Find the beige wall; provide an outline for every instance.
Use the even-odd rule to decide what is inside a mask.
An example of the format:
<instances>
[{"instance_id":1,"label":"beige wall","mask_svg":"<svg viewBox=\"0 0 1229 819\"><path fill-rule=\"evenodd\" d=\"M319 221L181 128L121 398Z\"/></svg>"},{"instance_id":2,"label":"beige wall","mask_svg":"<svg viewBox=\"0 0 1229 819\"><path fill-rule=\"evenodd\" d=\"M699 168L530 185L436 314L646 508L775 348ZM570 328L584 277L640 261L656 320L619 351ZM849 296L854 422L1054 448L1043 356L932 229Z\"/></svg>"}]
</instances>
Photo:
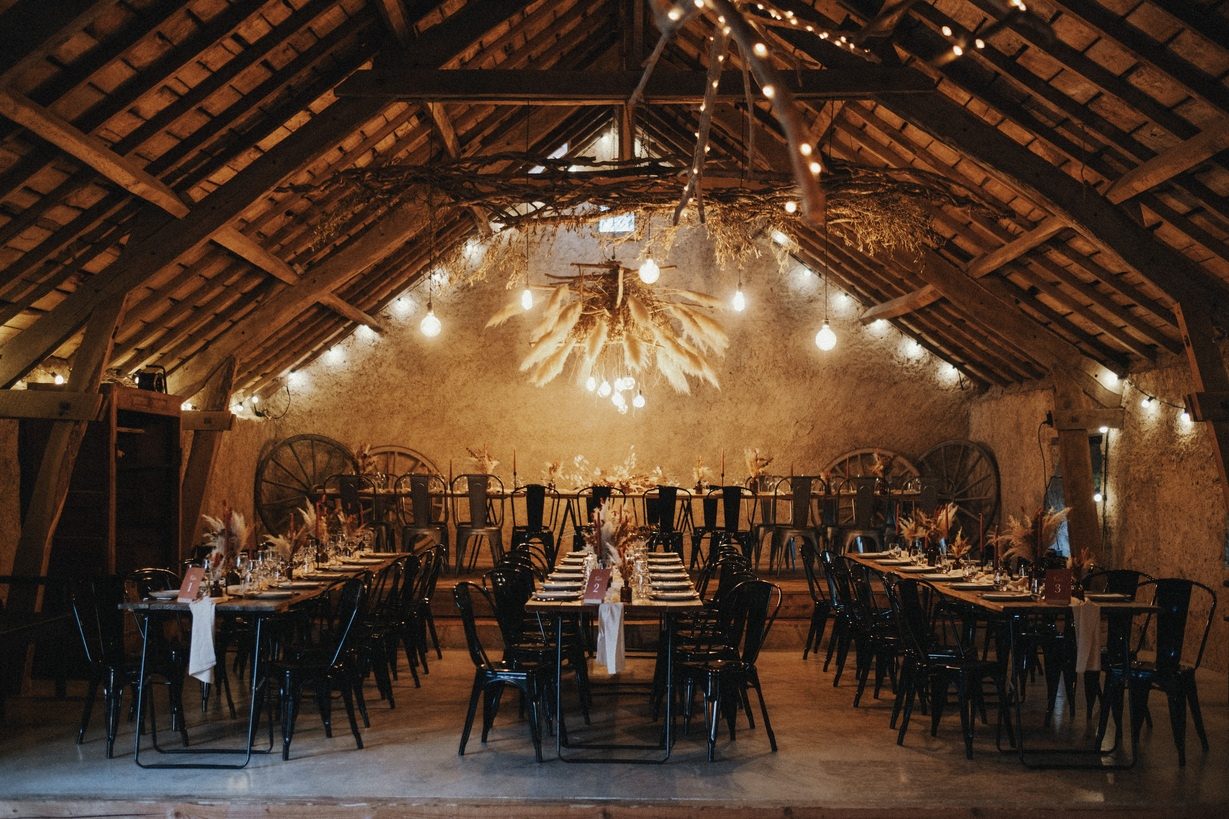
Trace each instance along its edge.
<instances>
[{"instance_id":1,"label":"beige wall","mask_svg":"<svg viewBox=\"0 0 1229 819\"><path fill-rule=\"evenodd\" d=\"M1224 598L1226 521L1225 500L1209 431L1199 424L1182 423L1179 408L1158 403L1145 410L1139 403L1145 392L1177 405L1191 388L1185 362L1175 361L1154 370L1132 374L1124 393L1125 428L1110 431L1104 522L1108 559L1111 565L1138 569L1158 577L1186 577L1207 584ZM992 446L998 458L1002 479L1005 514L1039 507L1044 477L1037 440L1037 425L1052 406L1052 394L1048 389L989 396L975 402L970 411L971 436ZM1226 645L1229 635L1221 618L1228 600L1221 599L1222 612L1216 619L1205 662L1222 670L1229 662ZM1049 427L1043 432L1048 470L1053 471L1053 453L1048 443L1054 432Z\"/></svg>"},{"instance_id":2,"label":"beige wall","mask_svg":"<svg viewBox=\"0 0 1229 819\"><path fill-rule=\"evenodd\" d=\"M731 339L730 351L716 365L722 389L696 385L690 396L679 396L651 378L645 385L646 409L621 417L607 400L598 399L564 376L542 389L528 385L516 368L528 348L529 320L518 316L499 328L484 330L483 325L511 294L500 282L487 282L434 300L445 330L431 341L417 332L422 308L404 320L389 318L390 333L369 342L353 338L343 344L345 363L333 366L322 360L305 369L306 385L293 396L289 414L277 424L241 420L224 447L210 505L228 496L237 506L250 501L252 468L263 439L303 432L321 433L353 446L361 442L403 444L421 451L447 472L450 457L458 473L471 468L465 449L489 444L507 481L515 447L520 480L537 480L546 461L584 454L592 464L609 467L623 460L634 443L640 468L647 471L658 465L686 485L696 456L715 467L726 449L727 477L743 478L743 448L756 447L775 455L774 470L816 470L850 449L875 445L917 455L939 440L967 435L969 395L945 380L935 357L907 358L902 337L892 329L880 336L857 323L858 306L833 296L832 322L840 338L837 349L823 355L812 342L822 318L822 290L816 277L780 271L768 252L746 265L742 276L749 303L746 313L721 313ZM662 283L696 288L727 298L735 289L736 271L717 272L706 242L683 240L670 260L680 268L663 272ZM568 273L571 261L598 261L606 255L589 240L569 235L534 253L533 276ZM635 250L621 249L618 256L630 262Z\"/></svg>"}]
</instances>

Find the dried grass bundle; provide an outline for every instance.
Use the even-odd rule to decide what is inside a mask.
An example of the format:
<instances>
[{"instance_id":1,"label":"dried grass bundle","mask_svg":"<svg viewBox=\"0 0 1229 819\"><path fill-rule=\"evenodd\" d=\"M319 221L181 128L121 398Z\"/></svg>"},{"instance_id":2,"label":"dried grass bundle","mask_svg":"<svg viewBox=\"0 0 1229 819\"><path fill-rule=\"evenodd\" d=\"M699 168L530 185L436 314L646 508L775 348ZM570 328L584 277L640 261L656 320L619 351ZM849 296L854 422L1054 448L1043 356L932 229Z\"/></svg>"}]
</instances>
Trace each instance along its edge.
<instances>
[{"instance_id":1,"label":"dried grass bundle","mask_svg":"<svg viewBox=\"0 0 1229 819\"><path fill-rule=\"evenodd\" d=\"M674 390L686 394L690 392L689 376L719 387L718 377L707 357L723 355L730 342L721 325L706 312L719 303L713 297L690 290L647 286L629 269L614 263L608 268L563 279L553 285L541 315L529 333L532 349L521 362L520 370L527 373L530 382L540 387L560 376L575 353L577 379L585 380L602 361L616 369L639 373L655 366ZM486 325L495 327L520 311L518 300L494 314Z\"/></svg>"},{"instance_id":2,"label":"dried grass bundle","mask_svg":"<svg viewBox=\"0 0 1229 819\"><path fill-rule=\"evenodd\" d=\"M1039 510L1034 518L1024 513L1019 520L1014 515L1010 516L1003 532L990 541L1001 550L1001 558L1015 557L1029 562L1035 565L1043 561L1054 545L1061 524L1066 521L1070 510L1066 507L1060 510Z\"/></svg>"}]
</instances>

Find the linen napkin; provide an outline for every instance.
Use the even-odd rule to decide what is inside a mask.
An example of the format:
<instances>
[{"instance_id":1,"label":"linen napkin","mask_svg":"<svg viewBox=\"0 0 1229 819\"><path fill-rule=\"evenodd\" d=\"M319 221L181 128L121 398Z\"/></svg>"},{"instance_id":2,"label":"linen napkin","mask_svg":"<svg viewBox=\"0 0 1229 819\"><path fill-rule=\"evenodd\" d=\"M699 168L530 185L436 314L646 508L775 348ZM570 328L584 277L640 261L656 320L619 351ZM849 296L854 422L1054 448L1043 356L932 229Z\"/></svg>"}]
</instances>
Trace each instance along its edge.
<instances>
[{"instance_id":1,"label":"linen napkin","mask_svg":"<svg viewBox=\"0 0 1229 819\"><path fill-rule=\"evenodd\" d=\"M215 603L212 598L206 597L189 603L192 620L192 625L188 669L190 675L207 684L212 684L216 662L214 638Z\"/></svg>"},{"instance_id":2,"label":"linen napkin","mask_svg":"<svg viewBox=\"0 0 1229 819\"><path fill-rule=\"evenodd\" d=\"M1097 603L1085 600L1072 599L1071 606L1074 620L1076 643L1076 674L1081 674L1085 671L1101 671L1101 649L1099 637L1101 614L1101 606Z\"/></svg>"},{"instance_id":3,"label":"linen napkin","mask_svg":"<svg viewBox=\"0 0 1229 819\"><path fill-rule=\"evenodd\" d=\"M596 655L599 661L605 664L608 674L614 675L624 670L625 664L624 632L623 625L624 605L620 602L604 602L599 605L598 632L596 646Z\"/></svg>"}]
</instances>

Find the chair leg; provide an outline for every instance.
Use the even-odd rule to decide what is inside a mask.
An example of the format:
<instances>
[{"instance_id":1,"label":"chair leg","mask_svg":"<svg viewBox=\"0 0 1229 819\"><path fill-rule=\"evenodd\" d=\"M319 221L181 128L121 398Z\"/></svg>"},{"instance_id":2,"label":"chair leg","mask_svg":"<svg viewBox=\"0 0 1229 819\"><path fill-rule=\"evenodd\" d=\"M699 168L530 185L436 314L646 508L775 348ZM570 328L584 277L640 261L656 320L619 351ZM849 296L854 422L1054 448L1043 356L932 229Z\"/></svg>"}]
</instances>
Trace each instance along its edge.
<instances>
[{"instance_id":1,"label":"chair leg","mask_svg":"<svg viewBox=\"0 0 1229 819\"><path fill-rule=\"evenodd\" d=\"M1181 677L1184 696L1189 707L1193 723L1202 748L1205 752L1209 750L1209 746L1200 708L1195 677L1193 673L1188 674L1184 673Z\"/></svg>"},{"instance_id":2,"label":"chair leg","mask_svg":"<svg viewBox=\"0 0 1229 819\"><path fill-rule=\"evenodd\" d=\"M326 738L332 738L331 709L331 693L328 688L320 684L316 684L316 698L319 712L324 726L324 730Z\"/></svg>"},{"instance_id":3,"label":"chair leg","mask_svg":"<svg viewBox=\"0 0 1229 819\"><path fill-rule=\"evenodd\" d=\"M902 746L910 722L917 690L915 677L917 673L916 668L909 671L908 681L902 683L904 701L897 738L897 744Z\"/></svg>"},{"instance_id":4,"label":"chair leg","mask_svg":"<svg viewBox=\"0 0 1229 819\"><path fill-rule=\"evenodd\" d=\"M1186 714L1187 710L1185 690L1181 687L1171 688L1167 686L1166 693L1174 741L1178 753L1179 767L1184 767L1186 762L1185 747L1186 725Z\"/></svg>"},{"instance_id":5,"label":"chair leg","mask_svg":"<svg viewBox=\"0 0 1229 819\"><path fill-rule=\"evenodd\" d=\"M85 734L91 717L94 704L97 696L101 681L101 677L96 676L90 680L88 690L85 698L78 736L76 742L79 745L83 743Z\"/></svg>"},{"instance_id":6,"label":"chair leg","mask_svg":"<svg viewBox=\"0 0 1229 819\"><path fill-rule=\"evenodd\" d=\"M1147 702L1150 691L1150 685L1145 682L1139 682L1128 686L1130 701L1130 721L1132 758L1137 758L1140 732L1147 707Z\"/></svg>"},{"instance_id":7,"label":"chair leg","mask_svg":"<svg viewBox=\"0 0 1229 819\"><path fill-rule=\"evenodd\" d=\"M1095 703L1101 695L1100 676L1100 672L1096 671L1084 671L1084 689L1086 708L1086 718L1091 720Z\"/></svg>"},{"instance_id":8,"label":"chair leg","mask_svg":"<svg viewBox=\"0 0 1229 819\"><path fill-rule=\"evenodd\" d=\"M471 732L478 705L478 701L483 692L483 687L481 677L476 673L472 688L458 751L458 755L464 755L467 742Z\"/></svg>"},{"instance_id":9,"label":"chair leg","mask_svg":"<svg viewBox=\"0 0 1229 819\"><path fill-rule=\"evenodd\" d=\"M707 758L710 763L715 761L715 747L720 719L721 691L720 675L712 675L706 684L705 699L705 708L708 732L708 741Z\"/></svg>"},{"instance_id":10,"label":"chair leg","mask_svg":"<svg viewBox=\"0 0 1229 819\"><path fill-rule=\"evenodd\" d=\"M343 678L336 681L338 685L347 714L352 733L355 739L357 748L361 750L364 746L357 722L351 687L348 680Z\"/></svg>"},{"instance_id":11,"label":"chair leg","mask_svg":"<svg viewBox=\"0 0 1229 819\"><path fill-rule=\"evenodd\" d=\"M758 675L753 672L753 676L751 680L751 685L756 691L760 706L761 713L765 730L769 740L771 750L776 753L778 748L774 732L772 728L767 707L760 683L758 679Z\"/></svg>"}]
</instances>

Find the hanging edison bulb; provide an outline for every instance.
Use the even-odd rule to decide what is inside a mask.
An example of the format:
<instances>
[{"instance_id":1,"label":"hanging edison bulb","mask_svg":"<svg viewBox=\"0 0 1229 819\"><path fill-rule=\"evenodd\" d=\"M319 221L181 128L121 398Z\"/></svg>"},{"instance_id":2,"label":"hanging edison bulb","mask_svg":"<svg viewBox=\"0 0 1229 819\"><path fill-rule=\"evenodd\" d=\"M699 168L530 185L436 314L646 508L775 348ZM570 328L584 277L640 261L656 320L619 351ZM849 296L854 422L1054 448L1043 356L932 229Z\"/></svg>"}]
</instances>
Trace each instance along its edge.
<instances>
[{"instance_id":1,"label":"hanging edison bulb","mask_svg":"<svg viewBox=\"0 0 1229 819\"><path fill-rule=\"evenodd\" d=\"M585 385L585 389L590 392L595 392L598 386L596 378L591 375L586 379Z\"/></svg>"},{"instance_id":2,"label":"hanging edison bulb","mask_svg":"<svg viewBox=\"0 0 1229 819\"><path fill-rule=\"evenodd\" d=\"M650 285L655 283L659 280L661 271L659 265L651 256L647 256L640 266L638 272L640 280L644 283Z\"/></svg>"},{"instance_id":3,"label":"hanging edison bulb","mask_svg":"<svg viewBox=\"0 0 1229 819\"><path fill-rule=\"evenodd\" d=\"M604 398L610 396L613 390L610 382L604 379L597 388L597 393L599 396Z\"/></svg>"},{"instance_id":4,"label":"hanging edison bulb","mask_svg":"<svg viewBox=\"0 0 1229 819\"><path fill-rule=\"evenodd\" d=\"M528 311L534 306L534 299L532 291L528 286L523 289L520 298L520 303L523 310Z\"/></svg>"},{"instance_id":5,"label":"hanging edison bulb","mask_svg":"<svg viewBox=\"0 0 1229 819\"><path fill-rule=\"evenodd\" d=\"M732 309L738 312L743 312L746 308L746 297L740 286L736 291L731 301Z\"/></svg>"},{"instance_id":6,"label":"hanging edison bulb","mask_svg":"<svg viewBox=\"0 0 1229 819\"><path fill-rule=\"evenodd\" d=\"M640 409L644 408L646 404L646 400L642 392L638 391L632 402L633 407Z\"/></svg>"},{"instance_id":7,"label":"hanging edison bulb","mask_svg":"<svg viewBox=\"0 0 1229 819\"><path fill-rule=\"evenodd\" d=\"M825 319L820 330L817 333L815 337L815 343L818 348L823 351L830 351L835 347L837 340L835 333L831 328L828 321Z\"/></svg>"},{"instance_id":8,"label":"hanging edison bulb","mask_svg":"<svg viewBox=\"0 0 1229 819\"><path fill-rule=\"evenodd\" d=\"M431 338L438 336L442 330L442 325L438 317L434 314L433 307L431 300L429 298L428 307L428 311L421 321L419 329L424 336Z\"/></svg>"}]
</instances>

